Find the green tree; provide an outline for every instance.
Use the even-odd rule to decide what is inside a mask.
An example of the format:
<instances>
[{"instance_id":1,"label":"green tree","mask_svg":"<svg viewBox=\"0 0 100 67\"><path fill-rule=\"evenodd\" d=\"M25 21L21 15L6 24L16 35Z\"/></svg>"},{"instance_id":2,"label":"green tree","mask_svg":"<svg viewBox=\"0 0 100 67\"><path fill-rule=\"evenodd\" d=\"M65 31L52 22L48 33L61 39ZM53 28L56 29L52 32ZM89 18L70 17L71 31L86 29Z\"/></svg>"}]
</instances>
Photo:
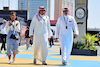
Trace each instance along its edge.
<instances>
[{"instance_id":1,"label":"green tree","mask_svg":"<svg viewBox=\"0 0 100 67\"><path fill-rule=\"evenodd\" d=\"M94 35L92 35L88 33L86 35L85 33L85 38L80 38L81 40L85 40L86 41L86 45L89 47L93 45L96 45L95 41L98 41L99 40L97 36L96 38L96 34Z\"/></svg>"}]
</instances>

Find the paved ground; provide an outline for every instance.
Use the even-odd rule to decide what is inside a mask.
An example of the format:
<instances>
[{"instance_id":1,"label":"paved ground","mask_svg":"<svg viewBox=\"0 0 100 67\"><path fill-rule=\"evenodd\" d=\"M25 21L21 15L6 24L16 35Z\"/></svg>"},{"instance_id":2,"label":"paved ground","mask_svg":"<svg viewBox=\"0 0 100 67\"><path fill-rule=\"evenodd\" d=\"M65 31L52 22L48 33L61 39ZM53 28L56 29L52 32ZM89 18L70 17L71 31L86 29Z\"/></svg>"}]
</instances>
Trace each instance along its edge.
<instances>
[{"instance_id":1,"label":"paved ground","mask_svg":"<svg viewBox=\"0 0 100 67\"><path fill-rule=\"evenodd\" d=\"M14 63L8 64L7 61L8 63L8 59L6 55L4 54L0 54L0 67L6 66L9 67L13 67L11 66L16 67L20 67L18 66L23 67L33 67L34 66L39 67L44 66L45 67L47 66L41 65L41 63L39 60L36 65L33 64L33 60L34 56L33 57L34 51L34 49L32 45L28 50L25 49L25 45L22 46L20 46L19 49L20 51L18 55L17 53L16 59L16 63ZM66 66L69 67L100 67L100 57L96 56L83 56L75 55L71 55L69 61L68 65ZM67 67L62 65L62 60L60 55L59 54L59 48L60 48L57 44L56 42L55 46L54 46L51 48L49 48L49 52L48 55L46 63L47 62L48 63L47 67L50 66L49 67L51 66L58 67Z\"/></svg>"}]
</instances>

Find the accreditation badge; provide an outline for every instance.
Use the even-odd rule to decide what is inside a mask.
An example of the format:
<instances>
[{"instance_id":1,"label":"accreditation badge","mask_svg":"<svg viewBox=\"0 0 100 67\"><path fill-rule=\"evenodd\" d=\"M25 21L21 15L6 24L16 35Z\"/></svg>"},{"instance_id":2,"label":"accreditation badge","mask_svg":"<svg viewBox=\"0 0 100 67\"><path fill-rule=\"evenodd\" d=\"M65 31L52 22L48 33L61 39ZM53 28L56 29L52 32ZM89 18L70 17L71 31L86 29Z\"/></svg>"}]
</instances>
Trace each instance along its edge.
<instances>
[{"instance_id":1,"label":"accreditation badge","mask_svg":"<svg viewBox=\"0 0 100 67\"><path fill-rule=\"evenodd\" d=\"M67 29L68 29L67 25L66 28Z\"/></svg>"}]
</instances>

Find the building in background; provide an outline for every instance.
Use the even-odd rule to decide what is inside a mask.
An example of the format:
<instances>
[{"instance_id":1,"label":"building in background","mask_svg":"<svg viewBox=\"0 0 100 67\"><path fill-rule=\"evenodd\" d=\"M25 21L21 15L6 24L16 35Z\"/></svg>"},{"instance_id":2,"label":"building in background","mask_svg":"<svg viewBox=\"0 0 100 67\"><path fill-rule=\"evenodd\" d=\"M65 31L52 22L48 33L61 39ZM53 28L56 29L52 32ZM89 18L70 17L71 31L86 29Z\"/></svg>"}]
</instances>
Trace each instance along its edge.
<instances>
[{"instance_id":1,"label":"building in background","mask_svg":"<svg viewBox=\"0 0 100 67\"><path fill-rule=\"evenodd\" d=\"M75 11L75 0L54 0L54 16L53 20L57 20L61 15L62 17L62 10L64 7L68 7L70 10L72 16L74 16L75 12L74 9ZM52 5L53 4L49 5L52 6ZM51 18L51 20L52 20L52 19Z\"/></svg>"},{"instance_id":2,"label":"building in background","mask_svg":"<svg viewBox=\"0 0 100 67\"><path fill-rule=\"evenodd\" d=\"M37 9L41 6L43 6L48 10L47 6L48 7L47 5L48 1L46 0L18 0L19 11L20 10L27 10L28 12L28 20L33 18L36 13L37 13ZM48 12L47 13L48 15Z\"/></svg>"},{"instance_id":3,"label":"building in background","mask_svg":"<svg viewBox=\"0 0 100 67\"><path fill-rule=\"evenodd\" d=\"M57 20L59 16L60 17L62 14L62 0L55 0L55 7L54 14L55 12L54 16L54 20Z\"/></svg>"},{"instance_id":4,"label":"building in background","mask_svg":"<svg viewBox=\"0 0 100 67\"><path fill-rule=\"evenodd\" d=\"M67 7L70 8L71 12L71 15L74 16L74 7L75 3L74 0L0 0L0 10L26 10L29 12L27 13L28 17L26 18L31 19L32 19L35 14L37 13L37 8L38 10L39 6L44 6L47 10L47 14L50 18L50 20L57 20L59 16L60 17L62 14L62 9L63 7Z\"/></svg>"},{"instance_id":5,"label":"building in background","mask_svg":"<svg viewBox=\"0 0 100 67\"><path fill-rule=\"evenodd\" d=\"M61 9L61 6L60 4L59 7L58 6L57 7L57 8L56 7L55 5L56 1L58 1L57 3L59 2L60 3L59 1L61 1L61 0L18 0L19 11L20 10L27 10L28 12L27 16L28 15L27 19L28 17L28 20L33 18L33 16L37 13L37 9L41 6L44 6L47 10L47 14L50 18L50 20L54 20L55 16L56 18L55 13L55 7L56 9L58 9L60 7ZM57 15L58 11L56 14L58 17L58 13ZM59 13L60 13L60 12L59 11ZM59 9L59 10L60 10L60 9Z\"/></svg>"},{"instance_id":6,"label":"building in background","mask_svg":"<svg viewBox=\"0 0 100 67\"><path fill-rule=\"evenodd\" d=\"M18 0L0 0L0 10L18 10Z\"/></svg>"}]
</instances>

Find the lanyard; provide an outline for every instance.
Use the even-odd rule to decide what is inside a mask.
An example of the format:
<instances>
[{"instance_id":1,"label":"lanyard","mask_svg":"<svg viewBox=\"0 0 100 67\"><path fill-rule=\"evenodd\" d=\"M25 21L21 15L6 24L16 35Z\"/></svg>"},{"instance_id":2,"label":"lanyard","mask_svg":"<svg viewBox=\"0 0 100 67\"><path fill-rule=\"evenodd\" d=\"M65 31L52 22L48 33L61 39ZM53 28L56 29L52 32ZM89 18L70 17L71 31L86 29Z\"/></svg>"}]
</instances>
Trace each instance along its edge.
<instances>
[{"instance_id":1,"label":"lanyard","mask_svg":"<svg viewBox=\"0 0 100 67\"><path fill-rule=\"evenodd\" d=\"M67 16L67 20L66 22L64 15L63 18L64 16L64 20L66 24L66 27L68 22L68 18Z\"/></svg>"}]
</instances>

